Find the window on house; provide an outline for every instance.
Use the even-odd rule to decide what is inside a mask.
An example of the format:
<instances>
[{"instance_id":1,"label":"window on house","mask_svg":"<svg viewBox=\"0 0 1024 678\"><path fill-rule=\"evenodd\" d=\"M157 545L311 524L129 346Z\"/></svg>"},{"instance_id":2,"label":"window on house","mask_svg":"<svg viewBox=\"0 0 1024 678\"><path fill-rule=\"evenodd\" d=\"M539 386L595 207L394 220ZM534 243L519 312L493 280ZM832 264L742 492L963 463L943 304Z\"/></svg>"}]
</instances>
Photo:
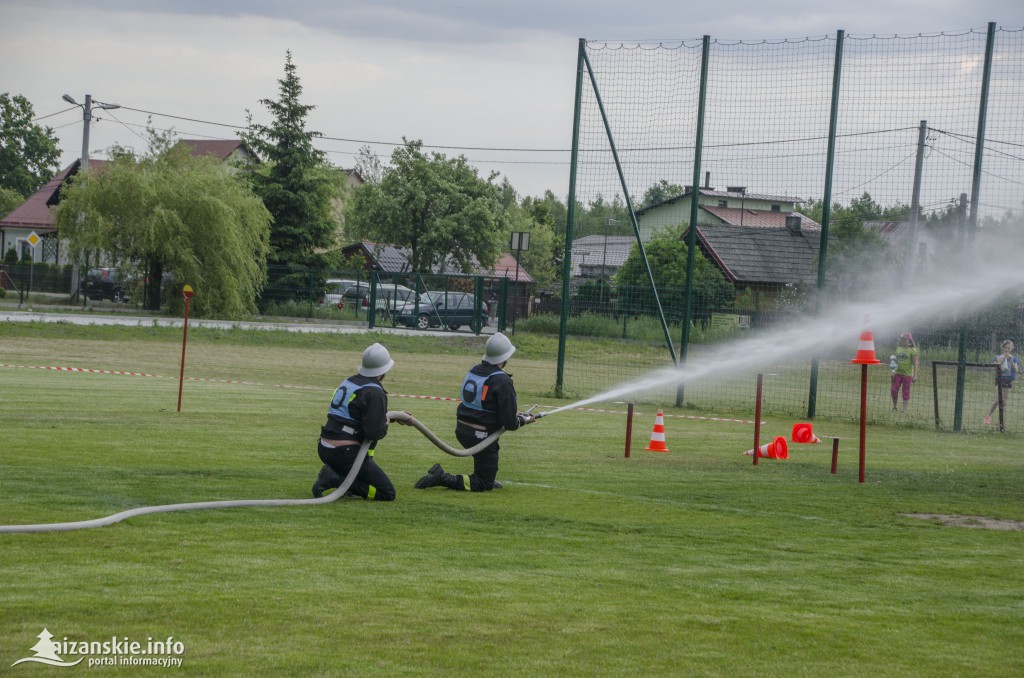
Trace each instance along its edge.
<instances>
[{"instance_id":1,"label":"window on house","mask_svg":"<svg viewBox=\"0 0 1024 678\"><path fill-rule=\"evenodd\" d=\"M718 207L723 207L723 208L728 206L726 200L719 200L718 203Z\"/></svg>"},{"instance_id":2,"label":"window on house","mask_svg":"<svg viewBox=\"0 0 1024 678\"><path fill-rule=\"evenodd\" d=\"M772 212L779 212L781 211L780 206L779 204L772 204L771 209Z\"/></svg>"}]
</instances>

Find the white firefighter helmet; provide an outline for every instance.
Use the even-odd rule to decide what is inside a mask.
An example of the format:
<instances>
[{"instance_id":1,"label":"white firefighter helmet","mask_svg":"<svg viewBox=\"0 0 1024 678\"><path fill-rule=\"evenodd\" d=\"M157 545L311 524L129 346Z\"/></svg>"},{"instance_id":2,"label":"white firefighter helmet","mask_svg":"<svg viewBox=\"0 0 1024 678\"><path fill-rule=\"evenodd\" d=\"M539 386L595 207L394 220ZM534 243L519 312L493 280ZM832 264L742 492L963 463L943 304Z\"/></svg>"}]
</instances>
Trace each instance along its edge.
<instances>
[{"instance_id":1,"label":"white firefighter helmet","mask_svg":"<svg viewBox=\"0 0 1024 678\"><path fill-rule=\"evenodd\" d=\"M490 337L486 343L485 354L482 359L486 363L497 365L507 361L517 349L512 344L508 337L501 333L496 333Z\"/></svg>"},{"instance_id":2,"label":"white firefighter helmet","mask_svg":"<svg viewBox=\"0 0 1024 678\"><path fill-rule=\"evenodd\" d=\"M381 343L374 343L363 352L362 361L358 371L359 375L370 377L377 377L385 374L391 369L394 364L387 349Z\"/></svg>"}]
</instances>

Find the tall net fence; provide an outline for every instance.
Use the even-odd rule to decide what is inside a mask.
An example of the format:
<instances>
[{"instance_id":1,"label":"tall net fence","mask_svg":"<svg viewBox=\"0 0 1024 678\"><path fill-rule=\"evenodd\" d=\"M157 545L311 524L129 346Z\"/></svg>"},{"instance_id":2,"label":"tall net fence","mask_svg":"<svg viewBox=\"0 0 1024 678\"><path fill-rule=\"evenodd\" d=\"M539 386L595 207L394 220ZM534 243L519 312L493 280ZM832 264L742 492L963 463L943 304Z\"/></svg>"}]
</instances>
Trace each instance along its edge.
<instances>
[{"instance_id":1,"label":"tall net fence","mask_svg":"<svg viewBox=\"0 0 1024 678\"><path fill-rule=\"evenodd\" d=\"M558 389L570 397L589 397L679 360L695 361L720 344L786 327L836 302L856 298L897 303L908 276L941 269L943 258L966 247L978 232L1004 233L1020 250L1024 197L1024 30L992 27L953 33L909 36L835 36L811 39L751 42L709 41L703 127L698 128L703 41L652 44L582 43L571 239L598 238L588 251L608 264L608 236L639 235L656 285L652 290L643 267L580 266L580 247L566 246L573 263ZM930 361L956 361L962 340L969 360L990 363L1001 339L1024 340L1021 299L1007 299L985 314L911 326L922 352L909 418L927 424L936 417ZM859 371L849 367L853 345L840 353L798 356L784 364L766 365L765 407L782 413L805 414L813 397L816 415L856 417ZM686 385L685 403L704 409L749 408L753 401L752 374ZM691 314L686 314L685 248L667 247L660 239L680 240L688 226L693 196L697 196L700 237ZM996 396L990 373L978 368L978 385L964 388L964 422L980 422ZM888 372L878 371L870 396L870 417L892 415ZM940 425L950 427L950 404L957 391L944 383L955 370L939 373ZM675 386L647 391L642 397L667 404L679 396ZM1006 412L1008 430L1024 431L1024 415L1011 402ZM825 270L818 265L823 221L830 227ZM878 337L878 357L886 362L898 337ZM787 231L792 237L783 254L766 234ZM592 349L595 339L609 343L606 351ZM820 297L816 289L819 275L826 284ZM979 154L979 125L985 125Z\"/></svg>"}]
</instances>

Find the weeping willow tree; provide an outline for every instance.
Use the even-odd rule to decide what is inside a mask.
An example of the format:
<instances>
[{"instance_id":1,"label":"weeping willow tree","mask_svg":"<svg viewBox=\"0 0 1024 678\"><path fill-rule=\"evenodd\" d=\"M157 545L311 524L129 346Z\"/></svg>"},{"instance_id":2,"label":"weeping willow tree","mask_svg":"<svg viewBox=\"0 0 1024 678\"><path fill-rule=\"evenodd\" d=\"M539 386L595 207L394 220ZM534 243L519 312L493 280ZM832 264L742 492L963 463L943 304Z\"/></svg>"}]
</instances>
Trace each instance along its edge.
<instances>
[{"instance_id":1,"label":"weeping willow tree","mask_svg":"<svg viewBox=\"0 0 1024 678\"><path fill-rule=\"evenodd\" d=\"M160 148L141 158L124 149L115 149L112 161L78 175L64 191L54 219L61 238L67 240L72 258L84 263L90 253L103 252L103 259L138 281L147 280L144 308L160 309L160 293L165 274L172 273L175 299L183 284L188 283L197 291L191 306L196 315L240 319L251 315L256 309L255 300L265 282L271 216L245 180L211 157L194 157L184 144Z\"/></svg>"}]
</instances>

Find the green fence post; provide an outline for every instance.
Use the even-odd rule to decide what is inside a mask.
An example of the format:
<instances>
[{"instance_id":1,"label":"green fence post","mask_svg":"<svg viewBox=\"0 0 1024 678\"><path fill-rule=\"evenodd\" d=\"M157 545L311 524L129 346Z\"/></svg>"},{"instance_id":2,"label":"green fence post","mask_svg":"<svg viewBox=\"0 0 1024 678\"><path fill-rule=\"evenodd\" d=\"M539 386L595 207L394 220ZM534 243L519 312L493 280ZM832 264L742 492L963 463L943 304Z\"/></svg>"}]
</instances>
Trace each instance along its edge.
<instances>
[{"instance_id":1,"label":"green fence post","mask_svg":"<svg viewBox=\"0 0 1024 678\"><path fill-rule=\"evenodd\" d=\"M501 281L499 289L498 321L497 326L498 332L505 332L507 324L507 320L508 282L508 278L504 277Z\"/></svg>"},{"instance_id":2,"label":"green fence post","mask_svg":"<svg viewBox=\"0 0 1024 678\"><path fill-rule=\"evenodd\" d=\"M563 393L567 328L570 298L570 286L572 266L572 245L573 225L575 217L577 169L578 165L581 110L581 100L586 40L580 37L578 45L577 72L574 105L574 113L571 146L570 173L568 199L562 289L562 306L560 319L558 353L554 392L556 397L561 397ZM503 284L502 300L503 316L504 319L504 307L507 291Z\"/></svg>"},{"instance_id":3,"label":"green fence post","mask_svg":"<svg viewBox=\"0 0 1024 678\"><path fill-rule=\"evenodd\" d=\"M817 286L815 309L816 315L821 313L825 298L825 278L828 250L828 243L832 196L832 186L839 101L844 37L844 30L837 30L828 140L825 174L825 181L822 210L822 218L819 247ZM816 354L812 359L808 396L808 406L807 417L812 420L815 415L819 365L819 358Z\"/></svg>"},{"instance_id":4,"label":"green fence post","mask_svg":"<svg viewBox=\"0 0 1024 678\"><path fill-rule=\"evenodd\" d=\"M482 276L476 276L474 283L474 294L476 302L474 306L474 316L472 326L474 332L477 336L483 331L483 325L481 315L481 308L486 308L486 302L484 298L484 282Z\"/></svg>"},{"instance_id":5,"label":"green fence post","mask_svg":"<svg viewBox=\"0 0 1024 678\"><path fill-rule=\"evenodd\" d=\"M990 22L988 26L982 84L979 102L979 111L975 147L970 205L967 234L968 238L967 255L973 264L973 245L977 231L985 132L994 47L996 23ZM955 390L954 432L961 432L962 428L964 392L965 388L968 321L964 320L960 327L956 389Z\"/></svg>"},{"instance_id":6,"label":"green fence post","mask_svg":"<svg viewBox=\"0 0 1024 678\"><path fill-rule=\"evenodd\" d=\"M688 349L693 312L693 279L695 267L695 257L701 175L702 145L706 99L710 36L704 35L702 41L702 49L696 132L692 180L692 191L689 220L690 227L687 236L686 294L681 341L679 366L685 362ZM682 406L684 402L684 388L681 383L677 386L676 407Z\"/></svg>"}]
</instances>

